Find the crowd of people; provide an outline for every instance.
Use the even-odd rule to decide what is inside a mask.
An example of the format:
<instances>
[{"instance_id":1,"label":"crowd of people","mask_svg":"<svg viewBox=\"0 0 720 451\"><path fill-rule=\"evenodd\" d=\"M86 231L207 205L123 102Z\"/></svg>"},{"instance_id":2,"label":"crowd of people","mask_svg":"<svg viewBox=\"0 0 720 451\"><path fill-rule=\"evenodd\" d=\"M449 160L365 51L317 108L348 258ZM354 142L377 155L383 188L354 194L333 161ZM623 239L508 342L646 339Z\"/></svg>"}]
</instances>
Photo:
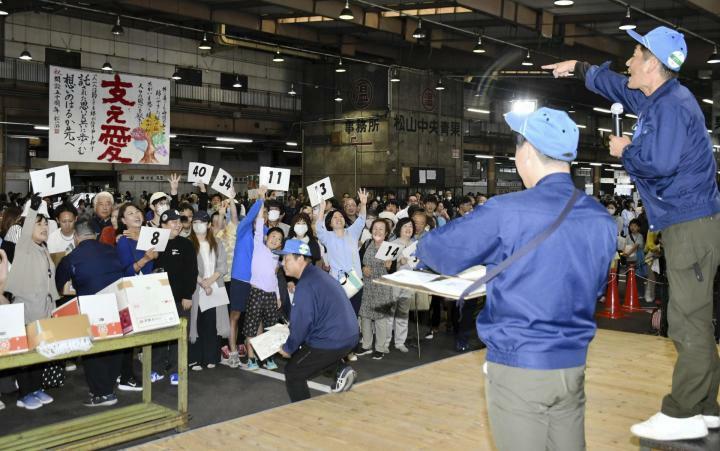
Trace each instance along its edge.
<instances>
[{"instance_id":1,"label":"crowd of people","mask_svg":"<svg viewBox=\"0 0 720 451\"><path fill-rule=\"evenodd\" d=\"M402 256L395 261L383 261L374 257L385 240L409 246L429 231L465 215L488 200L485 195L471 193L455 200L451 191L412 193L400 200L394 192L345 194L311 207L302 191L297 196L258 189L256 198L210 195L201 183L189 193L179 194L180 175L169 176L169 193L111 193L106 191L79 196L68 194L47 198L17 193L0 194L0 244L3 302L24 303L26 323L49 317L54 309L76 296L93 295L121 277L166 272L179 314L189 319L189 365L193 371L211 370L217 366L276 369L274 358L258 361L248 340L274 324L290 321L298 278L288 274L277 255L290 240L307 244L309 263L336 281L355 276L363 285L352 294L344 293L354 313L357 332L362 338L342 358L349 363L364 355L380 361L392 349L406 353L412 291L376 285L371 281L390 272L412 267L411 259ZM82 358L90 394L86 406L105 406L117 403L115 387L122 391L141 391L141 379L133 367L135 351ZM54 400L45 390L42 365L0 375L6 386L18 387L17 406L33 410ZM467 350L473 322L460 323L456 306L433 296L426 340L437 334L444 315L448 318L448 329L455 332L458 352ZM168 379L173 386L178 384L177 351L174 345L155 346L151 376L152 383ZM137 250L142 226L170 229L170 237L164 252ZM209 295L215 290L226 290L229 307L199 310L200 293ZM299 400L304 392L295 388L292 400ZM348 382L347 369L339 367L338 372ZM75 362L67 361L67 370L75 369Z\"/></svg>"}]
</instances>

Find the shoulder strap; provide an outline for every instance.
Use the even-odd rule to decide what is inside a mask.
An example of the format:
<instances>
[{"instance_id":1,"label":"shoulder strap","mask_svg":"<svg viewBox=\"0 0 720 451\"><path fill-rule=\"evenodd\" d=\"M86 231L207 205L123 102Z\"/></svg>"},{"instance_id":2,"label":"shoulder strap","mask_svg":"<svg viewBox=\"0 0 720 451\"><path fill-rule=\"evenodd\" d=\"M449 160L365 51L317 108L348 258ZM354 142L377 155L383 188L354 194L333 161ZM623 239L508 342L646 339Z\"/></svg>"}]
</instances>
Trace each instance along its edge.
<instances>
[{"instance_id":1,"label":"shoulder strap","mask_svg":"<svg viewBox=\"0 0 720 451\"><path fill-rule=\"evenodd\" d=\"M560 214L552 224L510 256L495 267L484 276L467 287L458 299L456 304L461 311L466 296L484 284L490 281L516 261L536 248L554 232L555 232L570 212L581 194L578 189L574 189L571 197Z\"/></svg>"}]
</instances>

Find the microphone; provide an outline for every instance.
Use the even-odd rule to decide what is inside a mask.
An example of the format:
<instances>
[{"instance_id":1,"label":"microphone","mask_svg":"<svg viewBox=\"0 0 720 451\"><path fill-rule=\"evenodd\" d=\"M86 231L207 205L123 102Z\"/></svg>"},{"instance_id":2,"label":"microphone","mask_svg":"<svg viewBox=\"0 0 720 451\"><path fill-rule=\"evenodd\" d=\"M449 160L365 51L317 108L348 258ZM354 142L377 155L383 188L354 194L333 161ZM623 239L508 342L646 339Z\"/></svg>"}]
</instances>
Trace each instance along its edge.
<instances>
[{"instance_id":1,"label":"microphone","mask_svg":"<svg viewBox=\"0 0 720 451\"><path fill-rule=\"evenodd\" d=\"M624 109L622 104L617 102L612 104L611 109L612 116L613 122L613 135L620 137L622 136L622 119L621 115L623 114Z\"/></svg>"}]
</instances>

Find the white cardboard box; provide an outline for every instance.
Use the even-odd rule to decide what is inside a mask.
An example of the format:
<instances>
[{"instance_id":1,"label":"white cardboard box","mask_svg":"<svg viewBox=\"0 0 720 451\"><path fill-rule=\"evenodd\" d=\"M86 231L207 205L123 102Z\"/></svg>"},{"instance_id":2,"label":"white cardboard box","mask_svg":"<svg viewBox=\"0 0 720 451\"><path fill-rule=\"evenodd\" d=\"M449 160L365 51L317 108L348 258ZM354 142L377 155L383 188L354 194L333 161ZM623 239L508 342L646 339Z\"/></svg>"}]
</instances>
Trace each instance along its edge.
<instances>
[{"instance_id":1,"label":"white cardboard box","mask_svg":"<svg viewBox=\"0 0 720 451\"><path fill-rule=\"evenodd\" d=\"M54 310L51 315L55 317L82 314L86 314L90 320L93 339L96 340L123 336L123 329L120 320L116 297L114 293L106 293L75 298Z\"/></svg>"},{"instance_id":2,"label":"white cardboard box","mask_svg":"<svg viewBox=\"0 0 720 451\"><path fill-rule=\"evenodd\" d=\"M7 305L0 305L0 356L5 355L27 352L29 350L24 319L24 304L9 304Z\"/></svg>"},{"instance_id":3,"label":"white cardboard box","mask_svg":"<svg viewBox=\"0 0 720 451\"><path fill-rule=\"evenodd\" d=\"M153 273L153 274L122 278L102 290L99 294L115 293L120 320L124 334L136 333L174 326L179 324L179 317L177 309L166 273Z\"/></svg>"}]
</instances>

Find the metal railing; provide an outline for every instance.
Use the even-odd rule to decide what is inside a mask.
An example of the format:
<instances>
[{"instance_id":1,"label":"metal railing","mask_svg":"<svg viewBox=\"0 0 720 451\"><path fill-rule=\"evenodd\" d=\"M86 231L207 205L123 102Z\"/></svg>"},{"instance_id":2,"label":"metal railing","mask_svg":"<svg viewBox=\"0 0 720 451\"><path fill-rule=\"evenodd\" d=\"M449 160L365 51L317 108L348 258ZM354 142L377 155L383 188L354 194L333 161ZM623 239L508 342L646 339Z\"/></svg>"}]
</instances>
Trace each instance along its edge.
<instances>
[{"instance_id":1,"label":"metal railing","mask_svg":"<svg viewBox=\"0 0 720 451\"><path fill-rule=\"evenodd\" d=\"M245 92L223 88L219 85L205 84L198 86L176 83L171 83L171 99L193 100L202 102L239 105L267 110L301 112L302 100L299 96L293 96L283 93L250 89ZM0 62L0 80L9 80L47 84L49 73L48 66L41 62L27 61L10 58L6 58Z\"/></svg>"}]
</instances>

